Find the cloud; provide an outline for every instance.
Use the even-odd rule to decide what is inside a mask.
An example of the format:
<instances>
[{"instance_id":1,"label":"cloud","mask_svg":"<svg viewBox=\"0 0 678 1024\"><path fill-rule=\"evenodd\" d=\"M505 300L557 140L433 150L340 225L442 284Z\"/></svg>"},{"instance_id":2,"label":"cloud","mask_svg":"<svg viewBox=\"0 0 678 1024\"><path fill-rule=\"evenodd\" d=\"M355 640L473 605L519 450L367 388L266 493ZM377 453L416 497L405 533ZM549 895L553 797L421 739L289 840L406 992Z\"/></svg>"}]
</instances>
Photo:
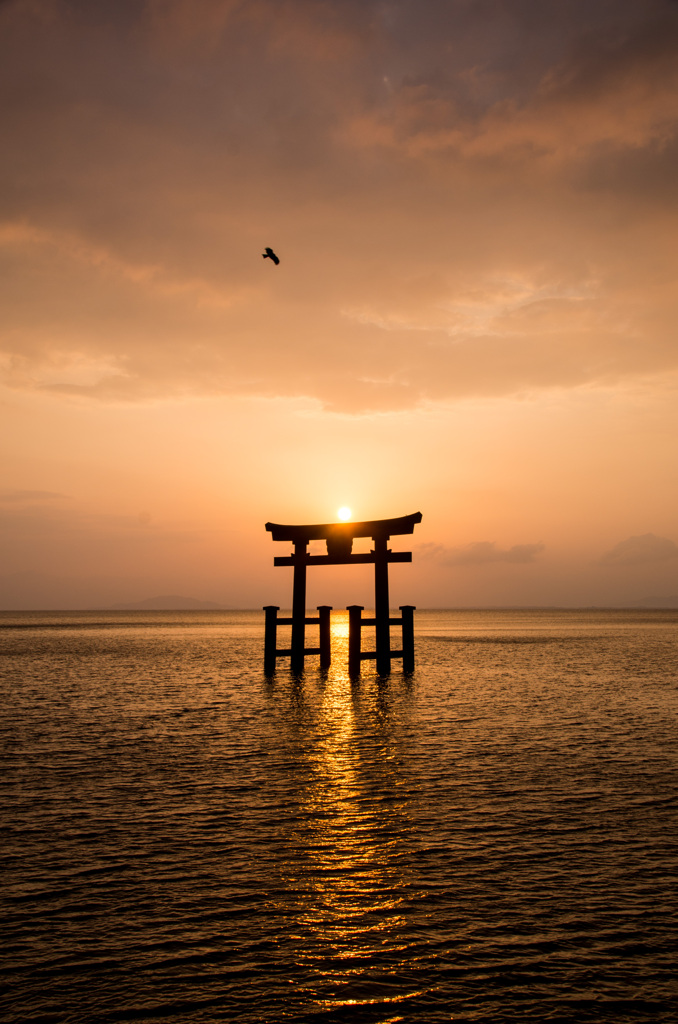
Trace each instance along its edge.
<instances>
[{"instance_id":1,"label":"cloud","mask_svg":"<svg viewBox=\"0 0 678 1024\"><path fill-rule=\"evenodd\" d=\"M0 502L5 503L15 503L28 504L57 501L67 498L68 496L61 493L44 490L33 490L16 489L12 490L0 490Z\"/></svg>"},{"instance_id":2,"label":"cloud","mask_svg":"<svg viewBox=\"0 0 678 1024\"><path fill-rule=\"evenodd\" d=\"M395 409L451 398L592 386L678 369L675 335L678 207L673 183L678 144L674 113L678 99L678 6L660 0L545 4L539 0L479 0L475 3L275 0L120 0L89 5L69 0L0 4L0 82L7 97L0 124L9 159L0 172L0 368L8 386L116 402L186 394L307 396L337 410ZM280 252L280 268L260 260L265 244Z\"/></svg>"},{"instance_id":3,"label":"cloud","mask_svg":"<svg viewBox=\"0 0 678 1024\"><path fill-rule=\"evenodd\" d=\"M0 560L5 570L45 567L49 561L51 567L72 572L94 564L122 571L123 565L132 570L143 562L150 562L161 550L169 560L175 552L200 543L201 531L181 522L154 522L147 513L141 512L136 515L93 512L62 504L61 497L50 492L18 491L6 494L0 505Z\"/></svg>"},{"instance_id":4,"label":"cloud","mask_svg":"<svg viewBox=\"0 0 678 1024\"><path fill-rule=\"evenodd\" d=\"M643 535L632 536L618 543L601 557L600 564L607 566L630 566L668 561L678 557L678 546L672 540L648 533Z\"/></svg>"},{"instance_id":5,"label":"cloud","mask_svg":"<svg viewBox=\"0 0 678 1024\"><path fill-rule=\"evenodd\" d=\"M537 555L543 551L545 547L543 543L515 545L509 548L503 549L497 546L495 542L482 541L456 547L447 547L431 543L421 545L418 550L421 556L435 561L444 566L467 566L482 565L492 563L528 564L534 562Z\"/></svg>"},{"instance_id":6,"label":"cloud","mask_svg":"<svg viewBox=\"0 0 678 1024\"><path fill-rule=\"evenodd\" d=\"M673 17L660 18L656 6L649 18L632 32L611 24L597 30L584 19L580 38L571 39L569 51L550 67L543 70L527 95L519 90L509 76L501 75L504 91L497 97L498 69L468 69L465 75L442 77L436 73L404 81L394 95L390 109L366 116L373 119L355 123L357 144L388 146L414 158L428 159L442 152L476 161L503 156L524 167L531 176L542 171L544 162L568 163L610 146L620 150L638 148L673 137L678 71L675 59L678 46L678 32ZM486 97L485 103L471 103L468 85L472 82L475 92ZM458 88L465 77L467 90Z\"/></svg>"}]
</instances>

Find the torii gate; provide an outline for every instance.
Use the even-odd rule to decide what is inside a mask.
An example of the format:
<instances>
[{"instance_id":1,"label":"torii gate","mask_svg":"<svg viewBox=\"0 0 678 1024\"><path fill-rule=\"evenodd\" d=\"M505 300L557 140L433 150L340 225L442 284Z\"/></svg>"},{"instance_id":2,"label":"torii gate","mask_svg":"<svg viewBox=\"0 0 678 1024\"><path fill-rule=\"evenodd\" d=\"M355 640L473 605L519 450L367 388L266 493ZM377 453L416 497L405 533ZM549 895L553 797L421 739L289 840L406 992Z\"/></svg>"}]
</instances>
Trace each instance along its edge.
<instances>
[{"instance_id":1,"label":"torii gate","mask_svg":"<svg viewBox=\"0 0 678 1024\"><path fill-rule=\"evenodd\" d=\"M412 552L392 552L387 546L390 536L412 534L415 525L421 522L422 514L418 512L408 516L373 521L308 525L281 525L268 522L265 527L275 541L292 541L295 552L290 556L274 558L274 566L294 566L292 618L278 618L279 606L266 606L265 653L265 673L275 672L276 658L290 657L292 671L303 671L305 655L319 654L322 668L330 665L330 606L318 606L318 617L306 618L306 566L360 564L373 563L375 567L375 619L362 619L363 606L349 606L349 673L359 673L361 660L375 657L378 674L389 674L392 658L402 657L404 671L412 671L414 666L413 606L400 606L403 618L390 618L388 579L388 563L393 562L412 562ZM361 652L361 631L363 626L376 626L376 652ZM292 625L291 649L277 649L277 625ZM305 648L305 624L317 624L320 628L320 647ZM374 540L374 549L368 553L352 553L352 544L355 537L368 537ZM402 650L390 650L390 624L402 626L403 642ZM309 555L307 547L310 540L326 540L327 555Z\"/></svg>"}]
</instances>

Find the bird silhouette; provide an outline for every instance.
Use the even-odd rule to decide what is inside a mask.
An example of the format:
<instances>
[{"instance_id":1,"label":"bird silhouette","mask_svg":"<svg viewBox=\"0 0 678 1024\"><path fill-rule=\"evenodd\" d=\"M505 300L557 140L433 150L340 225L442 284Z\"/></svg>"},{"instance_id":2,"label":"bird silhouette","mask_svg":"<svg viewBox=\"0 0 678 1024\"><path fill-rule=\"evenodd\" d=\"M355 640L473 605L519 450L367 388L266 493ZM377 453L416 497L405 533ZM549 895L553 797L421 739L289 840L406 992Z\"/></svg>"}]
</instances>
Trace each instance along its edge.
<instances>
[{"instance_id":1,"label":"bird silhouette","mask_svg":"<svg viewBox=\"0 0 678 1024\"><path fill-rule=\"evenodd\" d=\"M270 247L266 247L265 251L262 255L263 259L270 258L276 266L280 263L280 259Z\"/></svg>"}]
</instances>

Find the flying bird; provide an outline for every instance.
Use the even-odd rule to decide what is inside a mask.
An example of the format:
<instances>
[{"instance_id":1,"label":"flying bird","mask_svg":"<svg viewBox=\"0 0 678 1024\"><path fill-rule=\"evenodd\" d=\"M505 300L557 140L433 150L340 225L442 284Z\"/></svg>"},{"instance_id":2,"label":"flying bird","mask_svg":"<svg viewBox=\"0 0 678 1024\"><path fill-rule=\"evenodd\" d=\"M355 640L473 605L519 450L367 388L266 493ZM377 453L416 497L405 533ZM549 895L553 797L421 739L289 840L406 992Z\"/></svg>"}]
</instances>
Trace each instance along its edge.
<instances>
[{"instance_id":1,"label":"flying bird","mask_svg":"<svg viewBox=\"0 0 678 1024\"><path fill-rule=\"evenodd\" d=\"M262 255L263 258L270 258L276 266L280 263L280 259L270 247L266 247L265 251Z\"/></svg>"}]
</instances>

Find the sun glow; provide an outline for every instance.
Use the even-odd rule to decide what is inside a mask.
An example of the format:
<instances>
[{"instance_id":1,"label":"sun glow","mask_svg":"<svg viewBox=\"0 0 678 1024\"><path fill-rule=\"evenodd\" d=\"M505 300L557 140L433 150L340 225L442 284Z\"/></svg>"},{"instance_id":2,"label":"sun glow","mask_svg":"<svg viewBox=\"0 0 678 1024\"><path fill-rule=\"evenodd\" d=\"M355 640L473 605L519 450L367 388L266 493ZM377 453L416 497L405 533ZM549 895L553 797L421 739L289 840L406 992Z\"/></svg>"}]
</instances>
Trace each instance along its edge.
<instances>
[{"instance_id":1,"label":"sun glow","mask_svg":"<svg viewBox=\"0 0 678 1024\"><path fill-rule=\"evenodd\" d=\"M351 508L344 506L339 508L337 512L338 518L342 521L347 521L351 519L352 513Z\"/></svg>"}]
</instances>

